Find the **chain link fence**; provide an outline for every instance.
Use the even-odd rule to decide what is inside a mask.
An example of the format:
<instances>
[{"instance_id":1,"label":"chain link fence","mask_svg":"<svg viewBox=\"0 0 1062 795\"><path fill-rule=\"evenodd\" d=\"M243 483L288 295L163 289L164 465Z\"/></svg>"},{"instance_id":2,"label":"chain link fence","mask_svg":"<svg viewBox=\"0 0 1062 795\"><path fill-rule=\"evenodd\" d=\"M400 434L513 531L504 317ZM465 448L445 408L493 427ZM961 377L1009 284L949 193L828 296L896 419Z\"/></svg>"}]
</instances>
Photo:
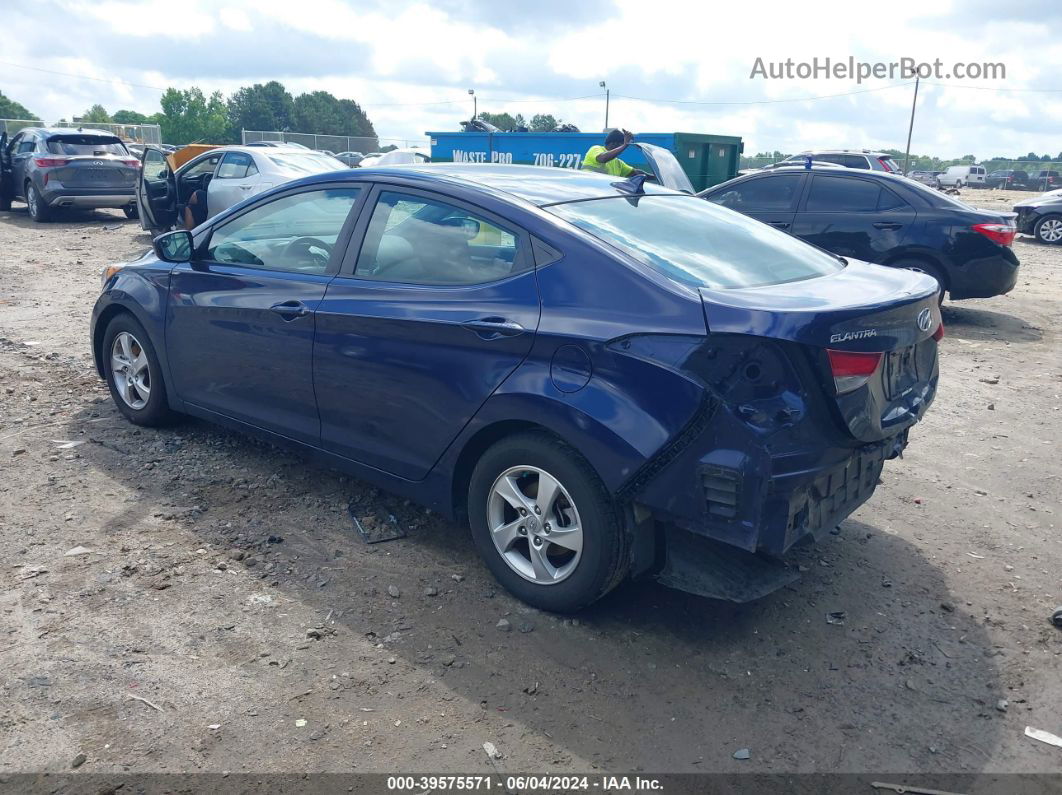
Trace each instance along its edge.
<instances>
[{"instance_id":1,"label":"chain link fence","mask_svg":"<svg viewBox=\"0 0 1062 795\"><path fill-rule=\"evenodd\" d=\"M106 131L126 141L144 144L162 144L160 125L144 124L88 123L76 122L59 122L49 125L39 120L0 119L0 133L6 132L10 138L22 129L29 127L50 127L76 129L82 127Z\"/></svg>"},{"instance_id":2,"label":"chain link fence","mask_svg":"<svg viewBox=\"0 0 1062 795\"><path fill-rule=\"evenodd\" d=\"M311 149L336 153L355 151L364 154L377 151L380 145L380 139L373 137L341 136L281 131L257 131L244 129L241 136L243 144L270 141L300 144Z\"/></svg>"}]
</instances>

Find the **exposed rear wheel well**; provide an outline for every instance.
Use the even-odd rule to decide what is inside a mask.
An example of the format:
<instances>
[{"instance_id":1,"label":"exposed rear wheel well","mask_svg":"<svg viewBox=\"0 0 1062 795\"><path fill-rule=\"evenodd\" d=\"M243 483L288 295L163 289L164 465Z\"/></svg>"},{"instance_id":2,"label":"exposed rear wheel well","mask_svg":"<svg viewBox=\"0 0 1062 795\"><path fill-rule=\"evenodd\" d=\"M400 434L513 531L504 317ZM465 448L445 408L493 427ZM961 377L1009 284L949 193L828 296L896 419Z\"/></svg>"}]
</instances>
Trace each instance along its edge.
<instances>
[{"instance_id":1,"label":"exposed rear wheel well","mask_svg":"<svg viewBox=\"0 0 1062 795\"><path fill-rule=\"evenodd\" d=\"M470 438L459 455L453 471L451 499L455 518L459 523L468 524L467 501L470 478L477 463L485 451L500 440L513 435L530 431L537 431L559 438L556 434L543 426L531 422L518 420L509 420L493 424L482 429Z\"/></svg>"}]
</instances>

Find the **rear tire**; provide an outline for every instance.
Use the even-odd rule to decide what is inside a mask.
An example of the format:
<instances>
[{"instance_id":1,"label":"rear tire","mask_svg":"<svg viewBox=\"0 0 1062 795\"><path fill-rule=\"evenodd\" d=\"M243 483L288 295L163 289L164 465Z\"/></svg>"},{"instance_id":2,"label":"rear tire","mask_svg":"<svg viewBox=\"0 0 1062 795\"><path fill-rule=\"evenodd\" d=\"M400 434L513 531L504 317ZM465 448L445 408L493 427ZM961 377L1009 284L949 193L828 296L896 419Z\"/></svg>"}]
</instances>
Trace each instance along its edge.
<instances>
[{"instance_id":1,"label":"rear tire","mask_svg":"<svg viewBox=\"0 0 1062 795\"><path fill-rule=\"evenodd\" d=\"M101 355L105 378L113 400L121 413L134 424L145 426L159 426L171 423L175 417L168 404L166 389L159 359L147 332L132 315L123 313L112 319L106 328Z\"/></svg>"},{"instance_id":2,"label":"rear tire","mask_svg":"<svg viewBox=\"0 0 1062 795\"><path fill-rule=\"evenodd\" d=\"M541 609L566 613L580 610L608 593L628 575L630 564L629 542L615 503L588 462L568 444L545 433L525 433L501 440L483 454L473 471L469 484L468 510L474 543L489 569L505 588L528 604ZM540 489L549 489L554 496L545 505L539 504Z\"/></svg>"},{"instance_id":3,"label":"rear tire","mask_svg":"<svg viewBox=\"0 0 1062 795\"><path fill-rule=\"evenodd\" d=\"M130 205L123 208L123 211L127 219L133 220L139 218L139 214L138 209L136 205Z\"/></svg>"},{"instance_id":4,"label":"rear tire","mask_svg":"<svg viewBox=\"0 0 1062 795\"><path fill-rule=\"evenodd\" d=\"M44 204L43 200L35 186L30 181L26 188L26 201L29 215L33 221L40 223L47 222L51 217L51 208Z\"/></svg>"},{"instance_id":5,"label":"rear tire","mask_svg":"<svg viewBox=\"0 0 1062 795\"><path fill-rule=\"evenodd\" d=\"M895 262L889 263L889 266L923 273L932 277L936 280L939 286L938 299L938 305L942 305L947 287L942 271L939 267L931 263L921 260L901 260Z\"/></svg>"},{"instance_id":6,"label":"rear tire","mask_svg":"<svg viewBox=\"0 0 1062 795\"><path fill-rule=\"evenodd\" d=\"M1039 219L1034 226L1033 233L1037 240L1043 244L1052 245L1057 245L1062 244L1062 215L1055 214L1045 216Z\"/></svg>"}]
</instances>

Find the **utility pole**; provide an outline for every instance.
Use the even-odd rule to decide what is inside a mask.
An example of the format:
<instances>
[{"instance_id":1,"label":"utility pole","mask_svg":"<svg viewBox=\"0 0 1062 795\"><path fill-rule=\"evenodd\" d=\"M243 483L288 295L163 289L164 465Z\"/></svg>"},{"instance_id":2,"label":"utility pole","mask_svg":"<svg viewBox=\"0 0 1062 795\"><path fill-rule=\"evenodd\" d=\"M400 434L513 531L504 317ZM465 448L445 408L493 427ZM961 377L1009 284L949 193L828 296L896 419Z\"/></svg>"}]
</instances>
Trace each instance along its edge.
<instances>
[{"instance_id":1,"label":"utility pole","mask_svg":"<svg viewBox=\"0 0 1062 795\"><path fill-rule=\"evenodd\" d=\"M478 106L477 99L475 95L475 91L472 89L468 89L468 94L473 97L474 109L473 115L472 119L475 120L478 115Z\"/></svg>"},{"instance_id":2,"label":"utility pole","mask_svg":"<svg viewBox=\"0 0 1062 795\"><path fill-rule=\"evenodd\" d=\"M912 134L920 79L916 74L916 79L908 132L903 171L905 177L908 173L908 166Z\"/></svg>"},{"instance_id":3,"label":"utility pole","mask_svg":"<svg viewBox=\"0 0 1062 795\"><path fill-rule=\"evenodd\" d=\"M605 81L600 81L599 86L605 89L606 98L605 117L605 129L608 129L609 123L609 108L610 90L608 89Z\"/></svg>"}]
</instances>

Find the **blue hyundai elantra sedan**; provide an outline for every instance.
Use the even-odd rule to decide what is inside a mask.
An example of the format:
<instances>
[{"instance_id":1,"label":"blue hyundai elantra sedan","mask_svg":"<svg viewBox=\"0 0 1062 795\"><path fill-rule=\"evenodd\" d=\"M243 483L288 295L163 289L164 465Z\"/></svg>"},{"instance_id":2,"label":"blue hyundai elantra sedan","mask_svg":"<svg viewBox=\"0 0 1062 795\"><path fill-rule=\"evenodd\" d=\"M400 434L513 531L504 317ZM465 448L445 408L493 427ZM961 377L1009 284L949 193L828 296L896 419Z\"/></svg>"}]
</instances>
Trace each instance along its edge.
<instances>
[{"instance_id":1,"label":"blue hyundai elantra sedan","mask_svg":"<svg viewBox=\"0 0 1062 795\"><path fill-rule=\"evenodd\" d=\"M327 463L470 525L476 547L495 577L521 600L551 611L578 611L630 576L649 575L672 587L737 601L760 596L793 577L778 561L789 548L840 522L872 495L885 460L899 455L936 393L941 326L935 281L922 274L844 260L721 206L644 182L551 168L443 164L322 174L285 184L225 211L194 230L165 233L141 259L108 269L91 320L95 361L122 415L140 425L162 425L178 414L193 415L304 449Z\"/></svg>"}]
</instances>

